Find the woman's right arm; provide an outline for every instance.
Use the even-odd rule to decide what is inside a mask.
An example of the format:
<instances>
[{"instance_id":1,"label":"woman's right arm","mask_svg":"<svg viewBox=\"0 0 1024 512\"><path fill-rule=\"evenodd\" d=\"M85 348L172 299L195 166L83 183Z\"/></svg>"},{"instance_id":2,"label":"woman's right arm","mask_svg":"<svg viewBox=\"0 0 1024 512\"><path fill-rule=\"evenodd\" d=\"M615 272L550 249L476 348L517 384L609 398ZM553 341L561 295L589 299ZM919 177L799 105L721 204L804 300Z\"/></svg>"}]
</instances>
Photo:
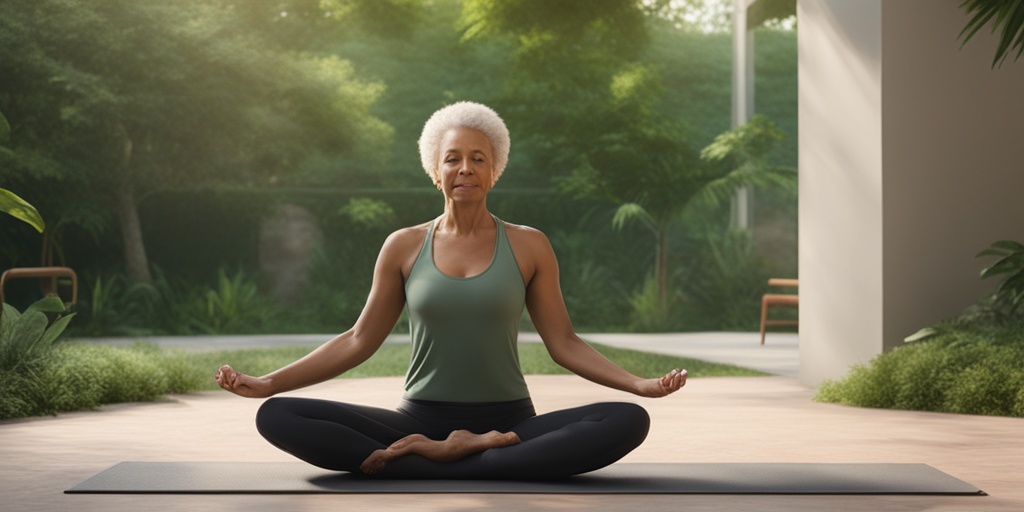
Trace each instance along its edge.
<instances>
[{"instance_id":1,"label":"woman's right arm","mask_svg":"<svg viewBox=\"0 0 1024 512\"><path fill-rule=\"evenodd\" d=\"M214 376L220 387L245 397L262 398L308 386L331 379L359 365L375 353L392 330L400 315L405 303L403 265L408 266L409 257L415 258L416 251L415 239L410 230L402 230L391 235L385 242L376 262L371 290L363 310L352 328L327 342L302 358L282 368L261 377L254 377L241 373L226 365L221 367Z\"/></svg>"}]
</instances>

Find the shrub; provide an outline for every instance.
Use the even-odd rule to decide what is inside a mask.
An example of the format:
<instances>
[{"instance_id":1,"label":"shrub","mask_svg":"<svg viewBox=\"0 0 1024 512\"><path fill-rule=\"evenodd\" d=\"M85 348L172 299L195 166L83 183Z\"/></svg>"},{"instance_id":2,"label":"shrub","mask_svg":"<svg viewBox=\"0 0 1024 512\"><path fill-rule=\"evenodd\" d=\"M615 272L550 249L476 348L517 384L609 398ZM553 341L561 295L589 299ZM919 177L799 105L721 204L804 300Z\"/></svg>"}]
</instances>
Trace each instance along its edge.
<instances>
[{"instance_id":1,"label":"shrub","mask_svg":"<svg viewBox=\"0 0 1024 512\"><path fill-rule=\"evenodd\" d=\"M997 338L974 337L962 330L946 326L940 334L929 340L903 346L877 356L868 364L855 366L843 380L823 383L815 397L817 401L867 407L1008 416L1024 416L1024 344L1019 343L1021 334L1004 331ZM1007 342L1008 336L1018 342Z\"/></svg>"},{"instance_id":2,"label":"shrub","mask_svg":"<svg viewBox=\"0 0 1024 512\"><path fill-rule=\"evenodd\" d=\"M222 268L218 273L217 288L204 290L196 289L183 298L178 311L182 325L194 332L208 334L237 334L262 332L264 327L272 324L279 311L271 301L259 293L256 282L240 270L230 277Z\"/></svg>"},{"instance_id":3,"label":"shrub","mask_svg":"<svg viewBox=\"0 0 1024 512\"><path fill-rule=\"evenodd\" d=\"M1018 398L1024 390L1024 371L1021 367L1021 353L1006 347L988 347L991 352L984 360L963 370L951 383L948 394L946 410L957 413L987 415L1024 416L1018 410Z\"/></svg>"},{"instance_id":4,"label":"shrub","mask_svg":"<svg viewBox=\"0 0 1024 512\"><path fill-rule=\"evenodd\" d=\"M69 344L61 349L46 370L42 381L49 386L48 395L61 396L60 405L78 403L80 407L60 408L56 410L70 410L93 407L99 404L154 400L162 395L167 387L167 378L157 359L153 357L140 347L124 348L103 345Z\"/></svg>"},{"instance_id":5,"label":"shrub","mask_svg":"<svg viewBox=\"0 0 1024 512\"><path fill-rule=\"evenodd\" d=\"M628 298L632 311L632 317L631 328L638 332L663 332L672 330L680 322L674 312L681 310L679 293L669 290L666 303L663 308L658 295L658 286L656 278L650 276L640 289Z\"/></svg>"},{"instance_id":6,"label":"shrub","mask_svg":"<svg viewBox=\"0 0 1024 512\"><path fill-rule=\"evenodd\" d=\"M46 414L38 405L38 398L43 395L38 388L39 379L34 378L34 372L28 371L13 371L0 369L0 419L15 418Z\"/></svg>"},{"instance_id":7,"label":"shrub","mask_svg":"<svg viewBox=\"0 0 1024 512\"><path fill-rule=\"evenodd\" d=\"M211 387L204 382L214 372L195 364L191 356L183 352L164 351L155 345L138 343L130 347L120 347L79 343L66 343L57 347L43 358L36 360L27 370L19 372L0 372L0 419L33 416L92 409L104 404L159 400L164 394L193 392Z\"/></svg>"},{"instance_id":8,"label":"shrub","mask_svg":"<svg viewBox=\"0 0 1024 512\"><path fill-rule=\"evenodd\" d=\"M769 273L767 260L757 254L751 232L743 230L731 230L721 232L705 227L694 238L694 253L688 264L681 268L676 278L679 287L684 293L684 302L682 306L683 327L689 330L757 330L761 296L764 292Z\"/></svg>"}]
</instances>

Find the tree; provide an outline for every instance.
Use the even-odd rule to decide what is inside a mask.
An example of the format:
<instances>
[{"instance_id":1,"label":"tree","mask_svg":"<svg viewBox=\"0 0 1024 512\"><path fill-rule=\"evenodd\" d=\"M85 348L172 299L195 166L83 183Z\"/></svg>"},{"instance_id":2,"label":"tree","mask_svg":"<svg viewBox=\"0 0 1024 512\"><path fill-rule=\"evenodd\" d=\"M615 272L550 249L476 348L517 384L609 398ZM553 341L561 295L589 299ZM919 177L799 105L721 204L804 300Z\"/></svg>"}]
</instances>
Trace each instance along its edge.
<instances>
[{"instance_id":1,"label":"tree","mask_svg":"<svg viewBox=\"0 0 1024 512\"><path fill-rule=\"evenodd\" d=\"M527 169L532 171L536 179L557 181L581 163L580 157L596 144L599 137L610 131L620 131L619 127L594 121L611 101L611 82L617 74L635 72L648 39L644 2L637 0L597 0L587 3L585 8L570 0L468 0L464 3L461 22L464 42L485 39L501 41L510 45L513 56L512 73L496 103L521 145L527 144L533 149Z\"/></svg>"},{"instance_id":2,"label":"tree","mask_svg":"<svg viewBox=\"0 0 1024 512\"><path fill-rule=\"evenodd\" d=\"M375 152L388 143L391 128L368 113L383 87L355 80L353 67L340 59L302 54L252 28L255 22L265 23L281 13L272 5L220 1L180 0L164 3L118 0L11 0L0 6L0 102L11 122L12 145L16 150L0 168L0 174L50 189L78 210L103 215L113 212L121 232L128 278L138 282L151 279L137 206L148 196L162 190L223 184L268 186L330 179L328 169L338 176L337 166L322 163L347 156L349 174L373 161ZM75 214L58 206L63 215Z\"/></svg>"},{"instance_id":3,"label":"tree","mask_svg":"<svg viewBox=\"0 0 1024 512\"><path fill-rule=\"evenodd\" d=\"M636 127L628 136L617 136L608 140L590 159L590 164L577 170L569 184L570 189L586 195L602 194L618 205L612 225L619 230L629 222L639 222L652 233L654 240L654 276L660 313L667 314L668 304L669 273L668 235L670 225L690 210L700 207L711 209L729 200L737 186L763 187L780 186L795 191L795 172L789 168L773 166L765 159L774 144L782 138L781 132L766 118L756 115L749 123L719 136L697 156L682 140L678 131L651 123Z\"/></svg>"}]
</instances>

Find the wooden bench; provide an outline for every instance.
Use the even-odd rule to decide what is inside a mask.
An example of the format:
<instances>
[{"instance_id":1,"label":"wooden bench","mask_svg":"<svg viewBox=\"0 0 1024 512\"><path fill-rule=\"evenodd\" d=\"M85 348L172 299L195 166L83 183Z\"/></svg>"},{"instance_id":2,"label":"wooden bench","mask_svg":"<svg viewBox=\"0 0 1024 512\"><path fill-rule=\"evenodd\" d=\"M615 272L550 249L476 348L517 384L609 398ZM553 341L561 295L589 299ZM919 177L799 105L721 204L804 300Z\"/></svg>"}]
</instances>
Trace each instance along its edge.
<instances>
[{"instance_id":1,"label":"wooden bench","mask_svg":"<svg viewBox=\"0 0 1024 512\"><path fill-rule=\"evenodd\" d=\"M798 320L784 320L778 319L774 320L768 319L768 309L771 307L779 307L798 308L799 300L797 294L777 294L769 293L762 296L761 316L760 327L760 342L762 346L765 342L766 326L798 326ZM769 287L791 288L798 289L798 279L771 278L768 282Z\"/></svg>"},{"instance_id":2,"label":"wooden bench","mask_svg":"<svg viewBox=\"0 0 1024 512\"><path fill-rule=\"evenodd\" d=\"M12 268L5 271L0 277L0 303L4 303L4 288L9 280L19 278L29 278L50 279L49 283L43 282L44 295L57 295L58 288L57 284L57 280L61 278L67 278L71 279L72 289L71 305L77 303L78 287L78 281L77 276L73 269L67 267L50 266L46 267L30 267Z\"/></svg>"}]
</instances>

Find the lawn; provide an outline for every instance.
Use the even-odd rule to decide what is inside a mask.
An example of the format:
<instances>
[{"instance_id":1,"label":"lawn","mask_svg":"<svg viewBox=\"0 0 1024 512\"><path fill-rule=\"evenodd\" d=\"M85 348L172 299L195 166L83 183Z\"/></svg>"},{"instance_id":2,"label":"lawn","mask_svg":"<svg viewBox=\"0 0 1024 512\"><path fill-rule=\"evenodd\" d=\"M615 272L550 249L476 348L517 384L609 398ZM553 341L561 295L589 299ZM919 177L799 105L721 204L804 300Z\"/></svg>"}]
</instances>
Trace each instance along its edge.
<instances>
[{"instance_id":1,"label":"lawn","mask_svg":"<svg viewBox=\"0 0 1024 512\"><path fill-rule=\"evenodd\" d=\"M68 342L56 345L46 356L17 372L0 372L0 419L47 415L62 412L93 409L103 404L161 400L167 394L191 393L218 389L212 377L221 364L228 364L248 374L262 375L292 362L313 350L316 345L205 352L191 352L165 349L150 343L138 343L127 348L80 342ZM685 358L654 354L593 344L595 348L632 373L647 377L661 376L676 368L686 368L691 378L726 376L760 376L764 374L755 370ZM368 361L338 378L395 377L404 375L408 364L411 344L384 344ZM521 364L525 374L569 374L551 360L541 343L524 343L519 346Z\"/></svg>"}]
</instances>

